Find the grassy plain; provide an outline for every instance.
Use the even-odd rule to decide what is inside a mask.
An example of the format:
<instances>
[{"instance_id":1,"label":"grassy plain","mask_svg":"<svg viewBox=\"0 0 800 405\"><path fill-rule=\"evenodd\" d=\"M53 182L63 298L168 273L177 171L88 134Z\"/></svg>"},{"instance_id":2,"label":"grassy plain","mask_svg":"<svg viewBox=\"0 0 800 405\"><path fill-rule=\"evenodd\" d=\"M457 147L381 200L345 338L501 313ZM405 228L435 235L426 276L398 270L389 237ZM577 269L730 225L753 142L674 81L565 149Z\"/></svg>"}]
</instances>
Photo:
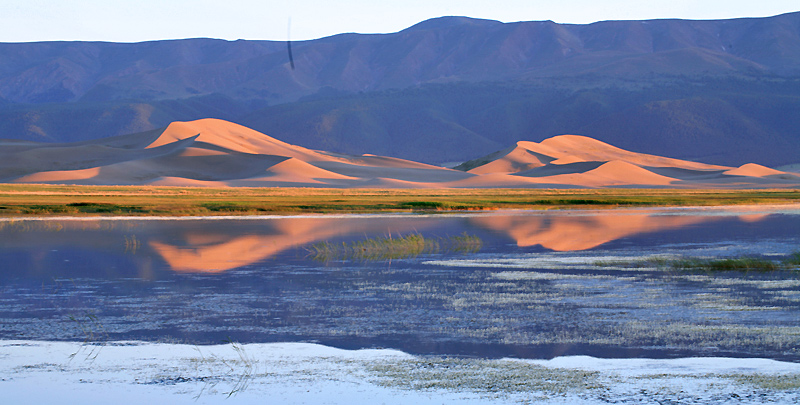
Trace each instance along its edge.
<instances>
[{"instance_id":1,"label":"grassy plain","mask_svg":"<svg viewBox=\"0 0 800 405\"><path fill-rule=\"evenodd\" d=\"M587 189L327 189L305 188L204 188L182 187L22 185L0 184L0 216L8 217L29 216L98 216L121 215L143 216L236 215L324 213L362 213L464 210L591 208L682 206L720 206L754 204L783 204L800 203L800 190L739 190Z\"/></svg>"}]
</instances>

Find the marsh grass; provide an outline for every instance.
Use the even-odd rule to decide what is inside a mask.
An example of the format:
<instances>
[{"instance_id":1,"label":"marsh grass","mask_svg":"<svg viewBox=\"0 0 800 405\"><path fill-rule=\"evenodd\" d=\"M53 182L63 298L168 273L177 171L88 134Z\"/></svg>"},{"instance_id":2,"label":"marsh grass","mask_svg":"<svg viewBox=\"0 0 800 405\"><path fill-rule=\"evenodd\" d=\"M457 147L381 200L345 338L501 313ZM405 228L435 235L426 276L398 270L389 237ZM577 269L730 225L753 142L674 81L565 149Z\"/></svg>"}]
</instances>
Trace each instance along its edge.
<instances>
[{"instance_id":1,"label":"marsh grass","mask_svg":"<svg viewBox=\"0 0 800 405\"><path fill-rule=\"evenodd\" d=\"M424 254L430 254L445 251L450 251L462 253L473 253L479 251L482 246L482 241L477 236L469 235L465 233L459 236L446 238L426 238L417 232L403 236L399 234L396 238L390 234L384 237L366 239L349 243L335 244L327 241L314 244L308 248L309 256L313 259L319 261L344 260L349 259L368 261L398 259L415 257Z\"/></svg>"},{"instance_id":2,"label":"marsh grass","mask_svg":"<svg viewBox=\"0 0 800 405\"><path fill-rule=\"evenodd\" d=\"M796 267L796 266L800 266L800 251L792 253L782 262L789 266Z\"/></svg>"},{"instance_id":3,"label":"marsh grass","mask_svg":"<svg viewBox=\"0 0 800 405\"><path fill-rule=\"evenodd\" d=\"M720 206L746 204L783 204L800 202L800 190L683 190L627 189L591 190L547 189L322 189L300 188L211 188L195 187L18 185L0 184L0 216L63 215L77 216L130 215L247 215L269 213L284 214L307 213L443 211L463 210L597 208L672 206Z\"/></svg>"},{"instance_id":4,"label":"marsh grass","mask_svg":"<svg viewBox=\"0 0 800 405\"><path fill-rule=\"evenodd\" d=\"M592 389L601 388L597 372L554 368L548 368L519 361L426 357L400 362L388 362L371 365L369 369L378 377L376 383L381 386L421 391L436 390L452 390L462 392L466 390L486 394L525 394L560 395Z\"/></svg>"},{"instance_id":5,"label":"marsh grass","mask_svg":"<svg viewBox=\"0 0 800 405\"><path fill-rule=\"evenodd\" d=\"M142 207L136 206L107 203L74 202L63 205L55 205L35 204L19 206L17 210L23 214L32 215L64 214L69 215L92 214L112 214L116 215L125 214L139 214L147 212Z\"/></svg>"},{"instance_id":6,"label":"marsh grass","mask_svg":"<svg viewBox=\"0 0 800 405\"><path fill-rule=\"evenodd\" d=\"M740 257L738 258L714 259L702 259L692 258L676 260L670 263L671 267L681 270L697 270L720 271L773 271L785 269L787 267L780 262L754 257Z\"/></svg>"},{"instance_id":7,"label":"marsh grass","mask_svg":"<svg viewBox=\"0 0 800 405\"><path fill-rule=\"evenodd\" d=\"M218 355L205 356L197 345L194 349L199 353L199 358L193 359L195 366L195 371L199 374L202 365L207 376L194 377L174 376L160 376L152 380L147 384L173 384L177 382L204 382L204 385L198 394L193 397L196 401L207 391L212 391L221 383L232 382L230 389L223 392L228 399L247 389L254 378L258 377L258 361L246 352L244 346L229 337L222 341L229 345L236 353L239 359L226 359ZM225 371L215 370L216 366L223 366Z\"/></svg>"},{"instance_id":8,"label":"marsh grass","mask_svg":"<svg viewBox=\"0 0 800 405\"><path fill-rule=\"evenodd\" d=\"M219 203L209 203L201 204L201 206L211 212L218 213L244 213L256 211L264 211L254 207L243 204L239 204L234 202L221 202Z\"/></svg>"},{"instance_id":9,"label":"marsh grass","mask_svg":"<svg viewBox=\"0 0 800 405\"><path fill-rule=\"evenodd\" d=\"M230 397L247 389L256 372L256 360L249 356L246 352L243 346L229 338L225 341L230 344L239 357L239 361L237 363L239 366L238 378L231 390L227 393L227 397ZM230 367L232 372L237 371L237 367L227 363L224 364L229 367Z\"/></svg>"},{"instance_id":10,"label":"marsh grass","mask_svg":"<svg viewBox=\"0 0 800 405\"><path fill-rule=\"evenodd\" d=\"M708 271L715 272L738 271L742 272L755 271L766 272L786 270L791 270L800 265L800 252L797 252L780 261L748 256L732 258L717 259L709 258L695 258L691 257L681 258L652 257L641 260L621 261L617 260L605 261L597 261L593 264L600 267L652 268L663 270L694 271Z\"/></svg>"},{"instance_id":11,"label":"marsh grass","mask_svg":"<svg viewBox=\"0 0 800 405\"><path fill-rule=\"evenodd\" d=\"M124 238L125 252L128 253L135 254L141 246L141 242L137 238L135 234L130 236L125 236Z\"/></svg>"},{"instance_id":12,"label":"marsh grass","mask_svg":"<svg viewBox=\"0 0 800 405\"><path fill-rule=\"evenodd\" d=\"M747 374L741 375L730 375L725 377L732 379L742 384L754 386L763 389L773 391L793 391L800 390L800 374L778 375L771 375L757 374L753 375Z\"/></svg>"},{"instance_id":13,"label":"marsh grass","mask_svg":"<svg viewBox=\"0 0 800 405\"><path fill-rule=\"evenodd\" d=\"M104 341L108 340L108 334L105 328L100 322L98 316L92 313L88 312L82 316L68 315L68 319L78 327L84 339L79 349L69 356L70 361L78 355L84 349L88 348L86 355L86 360L92 360L96 359L102 349Z\"/></svg>"}]
</instances>

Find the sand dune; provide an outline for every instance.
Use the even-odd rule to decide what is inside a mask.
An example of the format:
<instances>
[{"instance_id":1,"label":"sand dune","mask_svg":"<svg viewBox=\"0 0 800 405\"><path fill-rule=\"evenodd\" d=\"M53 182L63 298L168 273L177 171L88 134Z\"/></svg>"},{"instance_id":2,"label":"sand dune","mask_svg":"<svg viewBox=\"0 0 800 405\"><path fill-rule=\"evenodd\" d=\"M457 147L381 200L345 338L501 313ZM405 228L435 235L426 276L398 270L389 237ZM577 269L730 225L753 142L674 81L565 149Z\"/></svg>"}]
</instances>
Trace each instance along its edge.
<instances>
[{"instance_id":1,"label":"sand dune","mask_svg":"<svg viewBox=\"0 0 800 405\"><path fill-rule=\"evenodd\" d=\"M636 165L623 161L614 160L604 164L597 168L579 175L583 177L583 181L579 183L599 187L617 186L634 184L641 185L656 185L661 186L670 184L675 180L671 178L656 174Z\"/></svg>"},{"instance_id":2,"label":"sand dune","mask_svg":"<svg viewBox=\"0 0 800 405\"><path fill-rule=\"evenodd\" d=\"M557 184L593 187L603 187L633 185L652 186L663 186L670 185L675 179L654 173L644 168L622 161L610 161L608 162L579 162L560 165L549 165L519 173L513 174L517 176L534 177L539 181L545 181Z\"/></svg>"},{"instance_id":3,"label":"sand dune","mask_svg":"<svg viewBox=\"0 0 800 405\"><path fill-rule=\"evenodd\" d=\"M709 180L722 178L725 170L720 169L702 170L673 167L665 167L643 166L646 169L656 174L679 180Z\"/></svg>"},{"instance_id":4,"label":"sand dune","mask_svg":"<svg viewBox=\"0 0 800 405\"><path fill-rule=\"evenodd\" d=\"M227 182L215 181L199 180L168 176L156 177L148 183L149 185L171 187L215 187L217 188L230 186Z\"/></svg>"},{"instance_id":5,"label":"sand dune","mask_svg":"<svg viewBox=\"0 0 800 405\"><path fill-rule=\"evenodd\" d=\"M434 166L419 167L415 165L406 167L400 167L374 166L354 164L347 162L312 162L316 166L334 172L353 177L366 179L379 178L387 178L397 180L415 182L441 182L456 181L475 176L474 175L456 170L442 168Z\"/></svg>"},{"instance_id":6,"label":"sand dune","mask_svg":"<svg viewBox=\"0 0 800 405\"><path fill-rule=\"evenodd\" d=\"M148 149L173 143L177 141L195 137L196 141L214 145L228 150L252 154L274 155L300 158L304 160L328 160L326 156L302 147L291 145L245 127L226 121L214 119L203 119L190 122L175 122L169 125L158 138L144 149Z\"/></svg>"},{"instance_id":7,"label":"sand dune","mask_svg":"<svg viewBox=\"0 0 800 405\"><path fill-rule=\"evenodd\" d=\"M554 158L545 154L536 151L537 148L533 147L532 142L528 142L520 141L515 147L501 151L496 153L496 157L492 160L488 158L489 162L468 171L471 173L478 174L501 173L508 173L519 172L543 166L555 160Z\"/></svg>"},{"instance_id":8,"label":"sand dune","mask_svg":"<svg viewBox=\"0 0 800 405\"><path fill-rule=\"evenodd\" d=\"M290 184L295 184L305 186L323 185L330 186L337 184L343 185L359 181L359 179L319 168L296 158L289 158L270 167L263 172L256 176L244 179L236 180L237 185L244 186L257 186L262 183L273 184L277 183Z\"/></svg>"},{"instance_id":9,"label":"sand dune","mask_svg":"<svg viewBox=\"0 0 800 405\"><path fill-rule=\"evenodd\" d=\"M598 161L580 161L576 162L561 164L552 164L512 174L519 176L532 177L548 177L569 174L579 174L594 170L601 166L606 162Z\"/></svg>"},{"instance_id":10,"label":"sand dune","mask_svg":"<svg viewBox=\"0 0 800 405\"><path fill-rule=\"evenodd\" d=\"M796 163L794 164L784 165L777 168L777 170L784 171L782 172L796 173L794 174L800 173L800 163Z\"/></svg>"},{"instance_id":11,"label":"sand dune","mask_svg":"<svg viewBox=\"0 0 800 405\"><path fill-rule=\"evenodd\" d=\"M513 146L462 164L456 170L396 158L371 155L349 156L295 146L242 126L217 119L205 119L196 121L171 123L166 129L72 144L49 144L8 140L0 141L0 182L69 184L204 186L379 188L577 188L626 187L735 188L800 187L800 176L754 164L746 164L736 168L712 165L627 151L587 137L572 135L557 136L540 142L519 141Z\"/></svg>"},{"instance_id":12,"label":"sand dune","mask_svg":"<svg viewBox=\"0 0 800 405\"><path fill-rule=\"evenodd\" d=\"M555 170L554 166L559 166L578 163L591 162L623 161L640 166L667 167L697 170L726 170L730 168L655 156L627 151L587 137L574 135L562 135L547 139L539 143L523 141L517 143L515 147L494 153L467 163L464 168L475 174L498 173L517 173L541 167L546 167L551 170Z\"/></svg>"},{"instance_id":13,"label":"sand dune","mask_svg":"<svg viewBox=\"0 0 800 405\"><path fill-rule=\"evenodd\" d=\"M757 164L749 163L741 166L737 168L725 171L724 174L729 175L751 177L764 177L774 175L782 175L786 173L759 165Z\"/></svg>"},{"instance_id":14,"label":"sand dune","mask_svg":"<svg viewBox=\"0 0 800 405\"><path fill-rule=\"evenodd\" d=\"M585 161L606 161L615 160L627 162L642 166L673 167L689 169L703 170L726 169L726 167L693 162L627 151L588 137L573 135L562 135L543 140L540 144L555 150L563 156L575 157Z\"/></svg>"}]
</instances>

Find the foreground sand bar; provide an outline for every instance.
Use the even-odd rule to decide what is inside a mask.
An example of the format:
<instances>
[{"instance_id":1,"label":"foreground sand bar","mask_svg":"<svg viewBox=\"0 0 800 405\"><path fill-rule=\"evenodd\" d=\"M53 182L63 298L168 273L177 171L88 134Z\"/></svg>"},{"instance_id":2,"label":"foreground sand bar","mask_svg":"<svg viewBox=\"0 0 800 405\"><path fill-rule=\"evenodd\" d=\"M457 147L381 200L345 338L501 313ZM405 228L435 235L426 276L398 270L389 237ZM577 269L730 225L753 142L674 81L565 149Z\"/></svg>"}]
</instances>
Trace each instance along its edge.
<instances>
[{"instance_id":1,"label":"foreground sand bar","mask_svg":"<svg viewBox=\"0 0 800 405\"><path fill-rule=\"evenodd\" d=\"M326 213L354 213L517 209L648 207L669 206L719 206L761 204L800 204L800 190L685 190L639 189L566 190L540 189L328 189L306 188L198 188L188 187L17 185L0 184L0 216L10 217L33 216L107 216L122 215L145 216L186 216Z\"/></svg>"},{"instance_id":2,"label":"foreground sand bar","mask_svg":"<svg viewBox=\"0 0 800 405\"><path fill-rule=\"evenodd\" d=\"M308 343L237 344L201 346L138 342L111 342L96 345L72 342L2 341L0 347L1 388L8 403L49 402L56 397L62 403L109 402L120 404L138 404L149 401L182 404L218 403L228 398L238 404L369 403L402 404L507 404L530 403L561 404L599 404L611 402L658 403L709 403L748 402L797 403L800 364L765 359L705 358L655 359L602 359L584 356L560 357L550 360L443 358L435 356L413 356L394 350L344 350Z\"/></svg>"}]
</instances>

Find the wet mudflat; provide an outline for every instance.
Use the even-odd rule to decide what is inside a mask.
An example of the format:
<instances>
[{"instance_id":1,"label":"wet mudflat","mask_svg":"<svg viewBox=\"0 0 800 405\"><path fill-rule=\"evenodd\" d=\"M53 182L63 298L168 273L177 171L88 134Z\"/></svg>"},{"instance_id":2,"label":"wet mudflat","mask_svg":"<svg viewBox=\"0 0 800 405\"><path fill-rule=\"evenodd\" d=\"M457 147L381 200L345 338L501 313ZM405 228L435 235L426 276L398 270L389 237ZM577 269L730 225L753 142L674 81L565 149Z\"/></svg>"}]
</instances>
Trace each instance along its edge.
<instances>
[{"instance_id":1,"label":"wet mudflat","mask_svg":"<svg viewBox=\"0 0 800 405\"><path fill-rule=\"evenodd\" d=\"M772 271L713 271L677 269L664 263L683 257L717 258L751 256L779 262L800 249L800 209L764 208L526 212L438 215L370 215L168 220L164 219L8 221L0 224L0 339L93 342L129 340L189 344L308 342L349 349L391 348L414 354L500 358L546 359L569 355L587 355L605 358L663 358L708 356L764 358L800 362L800 275L795 267ZM314 256L312 247L318 244L344 245L372 238L400 237L416 233L429 240L442 241L441 248L389 259ZM460 235L474 236L481 240L480 249L451 249L445 241Z\"/></svg>"}]
</instances>

